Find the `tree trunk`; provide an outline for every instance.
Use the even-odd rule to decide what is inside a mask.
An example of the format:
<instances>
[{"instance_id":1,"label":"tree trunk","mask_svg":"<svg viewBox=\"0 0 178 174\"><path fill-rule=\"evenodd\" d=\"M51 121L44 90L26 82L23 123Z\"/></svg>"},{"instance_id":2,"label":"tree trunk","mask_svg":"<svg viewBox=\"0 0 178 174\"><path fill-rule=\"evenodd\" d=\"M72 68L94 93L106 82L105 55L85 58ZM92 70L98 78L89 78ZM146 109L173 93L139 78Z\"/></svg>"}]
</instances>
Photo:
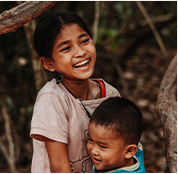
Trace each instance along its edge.
<instances>
[{"instance_id":1,"label":"tree trunk","mask_svg":"<svg viewBox=\"0 0 178 174\"><path fill-rule=\"evenodd\" d=\"M24 25L23 24L25 31L25 32L27 39L28 44L30 49L31 55L32 64L34 75L36 88L38 92L44 84L45 84L48 79L46 74L45 73L41 64L38 60L38 56L33 47L33 36L36 25L36 24L35 20L29 22Z\"/></svg>"},{"instance_id":2,"label":"tree trunk","mask_svg":"<svg viewBox=\"0 0 178 174\"><path fill-rule=\"evenodd\" d=\"M156 108L156 114L158 118L159 118L161 122L165 140L165 142L166 162L170 173L177 173L177 97L176 99L177 93L177 55L176 55L171 62L163 79L161 83L160 88L158 94Z\"/></svg>"},{"instance_id":3,"label":"tree trunk","mask_svg":"<svg viewBox=\"0 0 178 174\"><path fill-rule=\"evenodd\" d=\"M26 23L27 23L38 16L46 11L59 2L57 1L27 1L9 10L7 10L0 14L0 35L11 32L14 32L20 27Z\"/></svg>"}]
</instances>

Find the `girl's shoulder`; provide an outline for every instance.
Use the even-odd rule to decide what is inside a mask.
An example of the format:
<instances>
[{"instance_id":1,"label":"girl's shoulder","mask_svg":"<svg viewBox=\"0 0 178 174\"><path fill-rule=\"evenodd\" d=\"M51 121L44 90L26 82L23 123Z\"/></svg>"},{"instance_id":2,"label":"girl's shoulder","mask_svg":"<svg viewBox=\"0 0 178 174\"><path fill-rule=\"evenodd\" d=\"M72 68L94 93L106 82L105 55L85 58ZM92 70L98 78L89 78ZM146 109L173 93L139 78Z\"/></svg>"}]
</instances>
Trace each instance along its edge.
<instances>
[{"instance_id":1,"label":"girl's shoulder","mask_svg":"<svg viewBox=\"0 0 178 174\"><path fill-rule=\"evenodd\" d=\"M66 95L66 91L63 89L63 85L61 84L56 84L56 81L54 77L52 80L47 82L40 90L38 93L37 98L37 99L41 97L41 96L46 94L47 95L52 95L57 97L58 98L64 97Z\"/></svg>"},{"instance_id":2,"label":"girl's shoulder","mask_svg":"<svg viewBox=\"0 0 178 174\"><path fill-rule=\"evenodd\" d=\"M108 83L103 79L101 78L97 78L97 80L99 80L103 82L105 87L106 97L115 96L120 96L120 94L118 90L113 86ZM91 78L94 80L95 80L95 78Z\"/></svg>"}]
</instances>

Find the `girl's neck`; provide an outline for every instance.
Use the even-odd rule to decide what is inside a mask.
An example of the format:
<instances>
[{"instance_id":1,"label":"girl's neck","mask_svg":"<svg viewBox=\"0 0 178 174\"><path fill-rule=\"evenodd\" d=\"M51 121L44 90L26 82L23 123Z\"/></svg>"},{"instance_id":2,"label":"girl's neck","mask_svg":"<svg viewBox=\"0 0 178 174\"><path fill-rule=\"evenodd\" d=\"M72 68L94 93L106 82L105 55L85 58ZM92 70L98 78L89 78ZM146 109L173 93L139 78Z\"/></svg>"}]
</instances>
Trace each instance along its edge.
<instances>
[{"instance_id":1,"label":"girl's neck","mask_svg":"<svg viewBox=\"0 0 178 174\"><path fill-rule=\"evenodd\" d=\"M84 100L89 100L93 99L96 89L95 89L97 86L96 82L95 82L91 80L90 79L77 81L77 80L70 81L66 79L63 79L62 83L64 84L64 85L76 98Z\"/></svg>"}]
</instances>

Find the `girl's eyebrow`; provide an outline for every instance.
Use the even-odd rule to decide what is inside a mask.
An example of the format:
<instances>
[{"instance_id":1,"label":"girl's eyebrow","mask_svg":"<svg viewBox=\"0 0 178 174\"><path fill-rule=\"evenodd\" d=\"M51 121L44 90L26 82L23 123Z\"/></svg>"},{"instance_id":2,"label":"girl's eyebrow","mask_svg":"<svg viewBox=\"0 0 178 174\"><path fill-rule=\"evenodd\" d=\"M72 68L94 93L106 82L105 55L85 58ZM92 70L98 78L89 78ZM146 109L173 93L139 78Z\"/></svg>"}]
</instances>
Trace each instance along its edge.
<instances>
[{"instance_id":1,"label":"girl's eyebrow","mask_svg":"<svg viewBox=\"0 0 178 174\"><path fill-rule=\"evenodd\" d=\"M84 33L80 35L79 34L78 38L85 37L83 36L88 36L88 34L86 33Z\"/></svg>"},{"instance_id":2,"label":"girl's eyebrow","mask_svg":"<svg viewBox=\"0 0 178 174\"><path fill-rule=\"evenodd\" d=\"M64 41L60 43L57 47L58 48L68 43L69 42L71 41L69 40L65 41Z\"/></svg>"}]
</instances>

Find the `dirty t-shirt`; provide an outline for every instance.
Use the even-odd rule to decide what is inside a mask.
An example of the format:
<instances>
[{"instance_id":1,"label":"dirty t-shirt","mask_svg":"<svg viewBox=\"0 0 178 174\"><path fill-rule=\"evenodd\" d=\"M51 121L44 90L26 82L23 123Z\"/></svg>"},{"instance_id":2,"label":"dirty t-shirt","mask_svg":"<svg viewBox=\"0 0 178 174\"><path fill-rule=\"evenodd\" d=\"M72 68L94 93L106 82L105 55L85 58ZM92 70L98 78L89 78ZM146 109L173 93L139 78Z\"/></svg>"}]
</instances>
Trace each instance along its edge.
<instances>
[{"instance_id":1,"label":"dirty t-shirt","mask_svg":"<svg viewBox=\"0 0 178 174\"><path fill-rule=\"evenodd\" d=\"M31 130L30 135L33 139L33 154L31 172L38 173L50 173L50 167L49 160L46 147L44 141L38 140L38 135L40 135L55 141L65 143L68 145L68 151L72 172L92 173L93 166L92 165L92 161L87 151L87 137L89 121L89 118L85 110L82 106L79 100L74 97L64 86L61 82L58 86L54 78L51 81L47 82L45 86L38 93L34 107L32 120L31 125ZM86 107L90 114L92 114L96 107L103 101L109 97L120 96L119 92L113 87L104 81L105 80L99 79L104 82L105 86L106 93L106 97L98 99L81 101L84 106Z\"/></svg>"}]
</instances>

